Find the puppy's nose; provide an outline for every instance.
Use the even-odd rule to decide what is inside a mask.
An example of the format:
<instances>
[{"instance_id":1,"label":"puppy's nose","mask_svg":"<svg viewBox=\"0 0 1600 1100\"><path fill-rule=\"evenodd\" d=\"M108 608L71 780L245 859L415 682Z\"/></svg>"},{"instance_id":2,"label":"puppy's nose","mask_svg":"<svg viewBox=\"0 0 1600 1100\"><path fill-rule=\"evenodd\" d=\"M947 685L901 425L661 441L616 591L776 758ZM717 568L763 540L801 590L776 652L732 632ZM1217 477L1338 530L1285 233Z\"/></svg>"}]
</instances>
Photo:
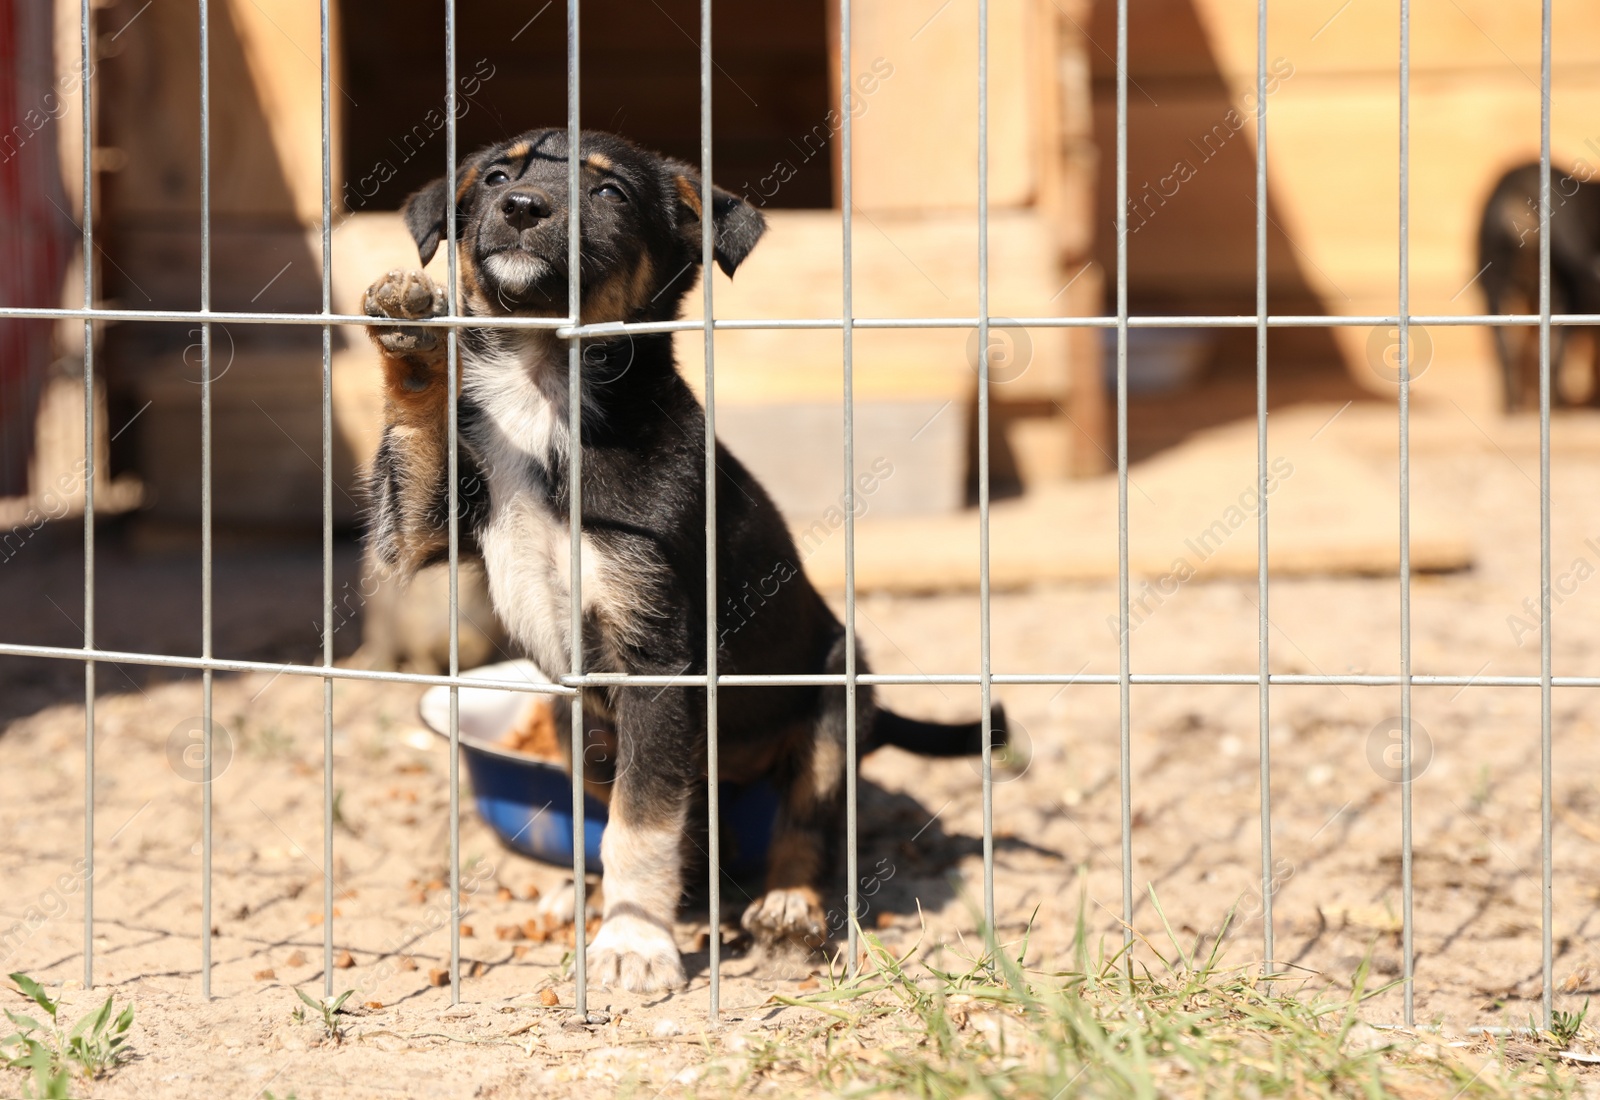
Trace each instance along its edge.
<instances>
[{"instance_id":1,"label":"puppy's nose","mask_svg":"<svg viewBox=\"0 0 1600 1100\"><path fill-rule=\"evenodd\" d=\"M501 204L503 215L507 223L519 231L531 228L552 214L553 207L549 195L542 190L531 189L512 192L504 197Z\"/></svg>"}]
</instances>

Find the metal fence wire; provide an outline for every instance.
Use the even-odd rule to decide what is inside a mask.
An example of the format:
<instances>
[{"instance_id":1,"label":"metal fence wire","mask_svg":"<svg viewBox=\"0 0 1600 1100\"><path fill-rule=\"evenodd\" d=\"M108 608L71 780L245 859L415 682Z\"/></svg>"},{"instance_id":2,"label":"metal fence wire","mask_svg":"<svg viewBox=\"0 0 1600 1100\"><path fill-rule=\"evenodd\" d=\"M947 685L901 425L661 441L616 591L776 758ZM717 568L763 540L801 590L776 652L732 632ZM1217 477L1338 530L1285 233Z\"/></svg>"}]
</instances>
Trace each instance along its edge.
<instances>
[{"instance_id":1,"label":"metal fence wire","mask_svg":"<svg viewBox=\"0 0 1600 1100\"><path fill-rule=\"evenodd\" d=\"M857 754L855 694L861 684L978 685L987 715L994 685L1116 684L1120 693L1121 880L1124 935L1131 943L1135 857L1131 833L1130 688L1136 684L1257 686L1259 700L1261 894L1265 967L1274 969L1270 705L1272 686L1349 685L1397 687L1400 700L1404 1019L1414 1024L1412 687L1419 686L1538 687L1541 696L1542 1010L1546 1028L1552 1014L1552 688L1600 686L1600 677L1552 675L1550 450L1551 326L1600 324L1600 314L1551 314L1550 249L1551 0L1542 0L1539 313L1414 316L1409 313L1410 3L1400 0L1398 35L1399 188L1397 310L1388 316L1272 315L1267 295L1267 0L1257 3L1254 316L1129 316L1127 197L1128 0L1116 0L1116 315L998 319L988 313L988 0L978 2L978 315L974 317L856 317L852 283L851 0L838 0L843 295L839 318L756 320L714 317L711 234L704 234L704 319L646 324L581 324L578 278L571 279L567 318L495 318L494 327L550 328L569 345L570 430L579 432L581 342L586 335L701 330L704 334L706 425L706 674L630 677L584 673L581 648L580 451L570 461L572 663L558 683L462 679L459 660L456 370L460 329L485 321L456 315L457 264L455 219L448 219L450 316L412 322L446 329L449 361L449 675L436 676L334 666L332 395L332 326L366 326L368 318L332 312L332 189L329 0L320 1L322 266L320 313L227 312L211 310L209 3L199 0L200 160L200 310L94 309L91 0L81 0L83 309L0 307L2 317L80 319L84 326L84 628L81 648L0 643L0 655L78 660L84 667L84 984L93 987L95 718L96 666L101 661L201 671L203 700L201 972L203 996L211 996L212 688L216 672L269 672L323 680L323 917L325 990L333 987L333 680L350 679L450 687L450 984L452 1004L460 1000L459 688L470 686L574 695L588 685L703 686L706 692L711 915L720 914L716 695L720 685L843 684L850 762ZM973 328L987 350L991 328L1115 328L1120 648L1117 674L1003 674L992 670L989 585L990 354L980 355L977 419L981 658L977 674L892 675L859 673L855 660L853 338L855 329ZM1410 607L1409 329L1413 325L1536 326L1539 338L1541 670L1537 676L1414 675ZM1400 671L1392 675L1275 674L1270 671L1267 452L1268 338L1271 328L1378 326L1398 327L1399 547ZM715 331L737 329L822 329L842 334L846 664L844 674L719 676L716 650ZM1259 639L1257 670L1216 675L1136 672L1131 669L1128 494L1128 331L1143 328L1254 328L1256 356ZM279 664L217 658L212 650L212 327L219 323L321 326L323 651L321 664ZM100 649L95 638L94 326L98 321L195 323L201 335L201 430L202 650L199 658ZM576 1009L587 1015L582 707L572 707L574 854L576 892ZM702 202L712 207L712 0L700 0L699 60ZM580 0L567 0L569 188L576 195L578 178ZM446 174L454 194L457 156L456 2L445 0ZM983 908L990 928L995 916L992 748L986 732L982 762ZM855 767L847 766L847 914L859 913ZM710 935L709 1015L719 1015L720 936ZM578 205L569 205L570 271L578 272ZM848 958L858 959L857 926L849 922Z\"/></svg>"}]
</instances>

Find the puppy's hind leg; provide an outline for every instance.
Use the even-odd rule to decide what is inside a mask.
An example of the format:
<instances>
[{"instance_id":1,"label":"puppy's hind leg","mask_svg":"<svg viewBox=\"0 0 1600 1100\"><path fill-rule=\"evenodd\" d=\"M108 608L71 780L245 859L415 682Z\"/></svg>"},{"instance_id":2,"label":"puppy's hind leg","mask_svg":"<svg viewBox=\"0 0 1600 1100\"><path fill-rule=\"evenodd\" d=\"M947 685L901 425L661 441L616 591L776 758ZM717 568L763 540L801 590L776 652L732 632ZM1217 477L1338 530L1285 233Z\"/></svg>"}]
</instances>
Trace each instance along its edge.
<instances>
[{"instance_id":1,"label":"puppy's hind leg","mask_svg":"<svg viewBox=\"0 0 1600 1100\"><path fill-rule=\"evenodd\" d=\"M765 891L743 914L742 925L762 945L786 943L813 950L823 948L829 936L828 917L823 901L824 883L834 866L843 825L846 769L854 766L846 751L847 692L842 685L823 687L810 738L798 738L774 768L773 779L779 790L778 818L768 857ZM870 735L873 706L871 688L861 684L856 693L857 731L863 741ZM824 671L833 675L845 671L845 642L841 636L830 653Z\"/></svg>"}]
</instances>

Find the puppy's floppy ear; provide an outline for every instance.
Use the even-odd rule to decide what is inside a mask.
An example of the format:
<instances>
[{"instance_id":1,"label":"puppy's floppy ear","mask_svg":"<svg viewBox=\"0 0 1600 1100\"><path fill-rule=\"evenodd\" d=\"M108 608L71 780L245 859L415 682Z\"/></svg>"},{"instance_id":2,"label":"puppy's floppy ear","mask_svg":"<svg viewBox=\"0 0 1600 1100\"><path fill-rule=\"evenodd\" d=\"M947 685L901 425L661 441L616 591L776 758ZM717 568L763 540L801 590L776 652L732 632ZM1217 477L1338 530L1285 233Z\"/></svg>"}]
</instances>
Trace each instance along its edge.
<instances>
[{"instance_id":1,"label":"puppy's floppy ear","mask_svg":"<svg viewBox=\"0 0 1600 1100\"><path fill-rule=\"evenodd\" d=\"M766 222L761 212L737 196L719 187L713 187L714 258L725 274L732 276L765 232ZM683 237L698 256L703 246L702 182L698 172L682 162L668 160L667 165L678 205L678 223Z\"/></svg>"},{"instance_id":2,"label":"puppy's floppy ear","mask_svg":"<svg viewBox=\"0 0 1600 1100\"><path fill-rule=\"evenodd\" d=\"M446 219L451 211L445 178L441 178L433 181L407 198L401 208L403 221L416 242L421 262L425 266L434 255L440 242L448 233Z\"/></svg>"}]
</instances>

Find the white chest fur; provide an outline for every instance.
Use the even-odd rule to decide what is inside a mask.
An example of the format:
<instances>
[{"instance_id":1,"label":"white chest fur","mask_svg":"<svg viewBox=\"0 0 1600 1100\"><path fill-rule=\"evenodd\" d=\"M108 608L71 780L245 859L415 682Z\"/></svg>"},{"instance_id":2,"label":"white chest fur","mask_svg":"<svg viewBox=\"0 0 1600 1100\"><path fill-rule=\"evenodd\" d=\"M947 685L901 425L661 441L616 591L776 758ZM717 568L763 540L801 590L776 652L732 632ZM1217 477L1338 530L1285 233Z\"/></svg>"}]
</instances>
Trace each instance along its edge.
<instances>
[{"instance_id":1,"label":"white chest fur","mask_svg":"<svg viewBox=\"0 0 1600 1100\"><path fill-rule=\"evenodd\" d=\"M536 478L535 462L547 469L567 454L570 441L565 384L565 347L542 333L510 334L491 352L474 356L464 365L464 394L483 411L486 430L479 434L479 461L488 488L490 516L478 534L494 608L509 632L541 667L552 675L571 666L571 541L567 517L551 509ZM602 664L612 665L621 643L631 640L642 617L652 615L655 566L640 553L603 549L585 533L580 546L582 604L591 650L598 641ZM607 666L587 671L625 671Z\"/></svg>"}]
</instances>

